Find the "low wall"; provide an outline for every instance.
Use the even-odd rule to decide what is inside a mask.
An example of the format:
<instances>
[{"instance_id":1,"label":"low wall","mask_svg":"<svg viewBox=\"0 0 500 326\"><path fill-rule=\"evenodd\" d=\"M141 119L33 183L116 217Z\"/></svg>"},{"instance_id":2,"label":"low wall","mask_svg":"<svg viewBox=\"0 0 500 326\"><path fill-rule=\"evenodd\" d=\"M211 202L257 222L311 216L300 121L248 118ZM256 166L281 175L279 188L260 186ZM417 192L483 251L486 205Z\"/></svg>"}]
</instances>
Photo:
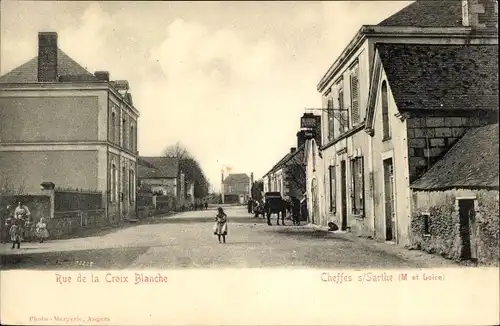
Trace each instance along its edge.
<instances>
[{"instance_id":1,"label":"low wall","mask_svg":"<svg viewBox=\"0 0 500 326\"><path fill-rule=\"evenodd\" d=\"M176 199L170 196L156 196L156 210L160 212L165 213L176 210L178 205Z\"/></svg>"},{"instance_id":2,"label":"low wall","mask_svg":"<svg viewBox=\"0 0 500 326\"><path fill-rule=\"evenodd\" d=\"M83 210L81 211L90 210L97 210L103 208L103 194L98 192L80 191L56 190L54 194L54 203L55 211L70 211Z\"/></svg>"},{"instance_id":3,"label":"low wall","mask_svg":"<svg viewBox=\"0 0 500 326\"><path fill-rule=\"evenodd\" d=\"M500 244L499 237L499 191L477 190L476 191L458 189L454 190L429 192L419 191L413 191L412 200L413 209L411 225L411 247L431 253L435 253L451 259L461 259L462 241L460 234L460 220L456 199L463 197L475 198L475 229L471 228L470 233L475 235L474 245L477 249L477 261L484 265L497 265L500 258L498 249ZM429 214L427 229L424 220L424 212Z\"/></svg>"},{"instance_id":4,"label":"low wall","mask_svg":"<svg viewBox=\"0 0 500 326\"><path fill-rule=\"evenodd\" d=\"M53 219L47 219L47 228L50 235L50 239L59 239L83 230L100 228L109 224L106 218L105 210L101 209L102 210L72 211L55 212Z\"/></svg>"}]
</instances>

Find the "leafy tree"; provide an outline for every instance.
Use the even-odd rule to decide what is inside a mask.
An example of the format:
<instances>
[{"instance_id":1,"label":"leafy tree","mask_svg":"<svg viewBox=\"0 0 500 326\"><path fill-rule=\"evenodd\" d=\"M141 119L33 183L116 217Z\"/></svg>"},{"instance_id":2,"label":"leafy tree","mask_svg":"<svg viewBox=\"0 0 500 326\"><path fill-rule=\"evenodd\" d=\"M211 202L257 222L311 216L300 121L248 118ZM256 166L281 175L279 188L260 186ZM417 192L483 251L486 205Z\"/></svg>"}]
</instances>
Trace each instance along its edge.
<instances>
[{"instance_id":1,"label":"leafy tree","mask_svg":"<svg viewBox=\"0 0 500 326\"><path fill-rule=\"evenodd\" d=\"M307 180L306 179L306 167L303 162L303 152L294 156L291 160L287 162L285 167L286 173L285 181L287 185L290 190L294 190L297 194L297 195L302 194L306 191Z\"/></svg>"},{"instance_id":2,"label":"leafy tree","mask_svg":"<svg viewBox=\"0 0 500 326\"><path fill-rule=\"evenodd\" d=\"M175 143L175 144L168 146L165 151L165 155L171 157L175 157L179 159L179 170L185 174L185 178L187 182L194 184L194 198L202 198L208 195L209 189L209 183L203 171L198 162L190 152L186 148L186 147L179 142ZM185 191L187 192L187 187L185 187Z\"/></svg>"},{"instance_id":3,"label":"leafy tree","mask_svg":"<svg viewBox=\"0 0 500 326\"><path fill-rule=\"evenodd\" d=\"M262 193L264 190L264 185L262 180L256 180L252 185L251 190L252 198L259 201L262 200Z\"/></svg>"}]
</instances>

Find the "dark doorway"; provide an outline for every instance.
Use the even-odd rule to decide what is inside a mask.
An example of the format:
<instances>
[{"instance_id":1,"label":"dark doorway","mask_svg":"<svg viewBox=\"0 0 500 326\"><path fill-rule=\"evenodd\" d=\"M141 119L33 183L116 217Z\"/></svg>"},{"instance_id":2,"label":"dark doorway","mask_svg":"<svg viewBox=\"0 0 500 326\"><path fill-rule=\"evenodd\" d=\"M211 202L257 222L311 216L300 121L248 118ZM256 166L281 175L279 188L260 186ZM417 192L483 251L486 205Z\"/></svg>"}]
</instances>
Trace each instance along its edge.
<instances>
[{"instance_id":1,"label":"dark doorway","mask_svg":"<svg viewBox=\"0 0 500 326\"><path fill-rule=\"evenodd\" d=\"M474 199L459 199L458 202L459 209L460 227L460 235L462 244L461 247L461 258L464 260L472 260L476 258L473 233L474 235L475 231L475 220Z\"/></svg>"},{"instance_id":2,"label":"dark doorway","mask_svg":"<svg viewBox=\"0 0 500 326\"><path fill-rule=\"evenodd\" d=\"M347 228L347 189L346 166L346 162L347 161L343 160L340 162L341 176L341 226L341 230L345 231Z\"/></svg>"},{"instance_id":3,"label":"dark doorway","mask_svg":"<svg viewBox=\"0 0 500 326\"><path fill-rule=\"evenodd\" d=\"M394 196L394 181L393 164L392 157L383 161L384 173L384 192L385 196L384 200L385 204L385 219L386 237L386 241L392 241L395 239L394 232L396 227L395 223Z\"/></svg>"}]
</instances>

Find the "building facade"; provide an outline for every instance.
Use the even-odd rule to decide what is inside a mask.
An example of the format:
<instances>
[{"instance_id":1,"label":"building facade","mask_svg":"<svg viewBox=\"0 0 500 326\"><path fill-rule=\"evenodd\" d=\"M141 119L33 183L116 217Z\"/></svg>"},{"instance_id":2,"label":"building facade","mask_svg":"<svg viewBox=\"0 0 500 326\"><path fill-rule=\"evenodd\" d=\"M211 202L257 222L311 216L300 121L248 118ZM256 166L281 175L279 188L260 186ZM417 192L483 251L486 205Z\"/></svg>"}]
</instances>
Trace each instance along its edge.
<instances>
[{"instance_id":1,"label":"building facade","mask_svg":"<svg viewBox=\"0 0 500 326\"><path fill-rule=\"evenodd\" d=\"M342 230L350 229L362 235L372 236L405 245L409 243L410 199L409 179L417 169L414 164L409 164L408 154L412 152L407 145L416 141L408 139L408 122L404 117L400 103L391 102L391 87L386 83L374 84L375 76L380 80L381 69L377 65L377 57L383 44L390 44L393 57L406 56L397 45L415 44L436 45L478 45L497 44L498 33L488 17L498 14L492 1L484 1L483 7L488 15L478 15L478 5L462 7L462 1L443 1L437 2L417 1L375 26L363 26L351 42L327 72L318 85L318 91L322 94L324 110L322 120L323 146L309 139L306 154L308 167L307 176L308 203L312 223L324 225L331 221L338 223ZM377 112L376 124L389 121L390 127L388 133L381 127L373 134L373 112ZM390 94L382 101L372 94L379 93ZM412 92L416 85L407 85L406 92ZM392 85L400 83L395 72ZM462 16L476 18L462 21ZM449 148L453 143L447 143L442 150ZM421 109L425 108L427 103L420 103ZM417 173L424 173L421 166ZM375 110L374 105L384 107ZM418 159L412 158L412 163Z\"/></svg>"},{"instance_id":2,"label":"building facade","mask_svg":"<svg viewBox=\"0 0 500 326\"><path fill-rule=\"evenodd\" d=\"M154 193L159 193L166 196L170 196L180 200L181 189L180 188L180 172L178 159L173 157L140 157L139 162L138 178L141 189L147 189Z\"/></svg>"},{"instance_id":3,"label":"building facade","mask_svg":"<svg viewBox=\"0 0 500 326\"><path fill-rule=\"evenodd\" d=\"M498 123L483 126L469 130L449 152L420 178L411 184L412 197L411 244L414 248L436 253L452 259L461 260L474 260L482 264L498 264L499 258L499 162L498 158L499 146L499 132Z\"/></svg>"},{"instance_id":4,"label":"building facade","mask_svg":"<svg viewBox=\"0 0 500 326\"><path fill-rule=\"evenodd\" d=\"M289 152L272 167L263 177L264 193L269 192L279 192L283 198L294 198L301 199L305 191L306 183L305 147L305 131L303 129L297 133L297 147L292 147ZM317 122L318 130L320 127L319 118L314 117ZM320 137L319 130L313 134Z\"/></svg>"},{"instance_id":5,"label":"building facade","mask_svg":"<svg viewBox=\"0 0 500 326\"><path fill-rule=\"evenodd\" d=\"M27 193L38 194L42 182L52 182L61 188L94 190L102 192L108 218L112 223L135 215L135 206L137 158L137 124L139 113L133 104L127 81L109 81L109 72L98 72L91 74L58 48L56 32L39 32L38 56L0 77L0 177L23 186Z\"/></svg>"},{"instance_id":6,"label":"building facade","mask_svg":"<svg viewBox=\"0 0 500 326\"><path fill-rule=\"evenodd\" d=\"M250 182L250 178L247 174L241 173L235 174L230 174L223 180L222 187L222 199L223 203L237 203L242 204L248 201L250 194L251 186Z\"/></svg>"}]
</instances>

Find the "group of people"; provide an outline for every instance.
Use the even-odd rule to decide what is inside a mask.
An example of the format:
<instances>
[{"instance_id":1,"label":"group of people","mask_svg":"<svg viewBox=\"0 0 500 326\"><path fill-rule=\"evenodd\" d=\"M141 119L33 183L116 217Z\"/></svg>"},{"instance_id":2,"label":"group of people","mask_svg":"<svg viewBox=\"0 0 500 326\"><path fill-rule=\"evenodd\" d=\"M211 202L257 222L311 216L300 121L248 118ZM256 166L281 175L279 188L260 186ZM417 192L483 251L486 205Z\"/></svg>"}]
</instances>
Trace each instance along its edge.
<instances>
[{"instance_id":1,"label":"group of people","mask_svg":"<svg viewBox=\"0 0 500 326\"><path fill-rule=\"evenodd\" d=\"M19 250L21 242L26 241L31 242L34 237L41 243L45 241L49 236L46 223L44 217L41 217L39 221L34 226L32 217L28 207L21 202L18 202L18 204L14 211L13 216L9 215L5 221L4 228L4 239L9 239L12 244L12 249L17 247ZM6 211L10 212L10 206L8 206Z\"/></svg>"},{"instance_id":2,"label":"group of people","mask_svg":"<svg viewBox=\"0 0 500 326\"><path fill-rule=\"evenodd\" d=\"M208 208L208 202L204 202L206 203L193 203L187 206L185 205L183 205L180 207L181 211L185 211L189 210L194 211L201 210L205 209L206 211Z\"/></svg>"}]
</instances>

